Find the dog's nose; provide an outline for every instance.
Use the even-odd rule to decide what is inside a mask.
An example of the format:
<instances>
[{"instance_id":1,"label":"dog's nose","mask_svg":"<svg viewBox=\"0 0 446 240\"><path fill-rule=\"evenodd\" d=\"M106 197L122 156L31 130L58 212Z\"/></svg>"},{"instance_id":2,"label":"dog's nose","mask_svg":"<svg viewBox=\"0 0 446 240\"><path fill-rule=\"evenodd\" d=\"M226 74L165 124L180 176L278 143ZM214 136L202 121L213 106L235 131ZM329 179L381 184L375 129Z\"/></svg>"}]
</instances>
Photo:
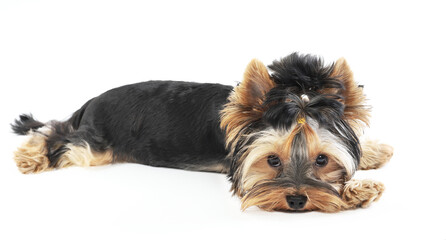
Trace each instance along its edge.
<instances>
[{"instance_id":1,"label":"dog's nose","mask_svg":"<svg viewBox=\"0 0 446 240\"><path fill-rule=\"evenodd\" d=\"M307 197L302 195L298 195L296 196L287 196L286 199L289 206L291 208L295 210L303 209L307 201Z\"/></svg>"}]
</instances>

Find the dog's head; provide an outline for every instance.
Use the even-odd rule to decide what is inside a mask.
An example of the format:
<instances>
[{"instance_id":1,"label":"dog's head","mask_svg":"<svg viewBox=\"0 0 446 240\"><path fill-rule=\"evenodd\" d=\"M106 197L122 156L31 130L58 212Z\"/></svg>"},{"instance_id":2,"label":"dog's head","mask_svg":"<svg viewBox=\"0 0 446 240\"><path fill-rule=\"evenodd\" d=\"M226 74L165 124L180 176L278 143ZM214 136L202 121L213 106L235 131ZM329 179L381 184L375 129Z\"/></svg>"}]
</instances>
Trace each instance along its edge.
<instances>
[{"instance_id":1,"label":"dog's head","mask_svg":"<svg viewBox=\"0 0 446 240\"><path fill-rule=\"evenodd\" d=\"M242 209L256 205L265 210L296 211L317 210L331 212L340 210L345 206L340 196L344 183L352 177L358 166L361 153L358 137L364 125L368 124L369 111L364 105L365 98L360 87L355 84L352 73L344 59L340 59L333 64L325 65L319 57L294 53L269 66L272 75L261 62L254 60L248 65L242 82L235 88L222 112L221 127L226 131L226 143L232 163L229 174L233 191L242 198Z\"/></svg>"}]
</instances>

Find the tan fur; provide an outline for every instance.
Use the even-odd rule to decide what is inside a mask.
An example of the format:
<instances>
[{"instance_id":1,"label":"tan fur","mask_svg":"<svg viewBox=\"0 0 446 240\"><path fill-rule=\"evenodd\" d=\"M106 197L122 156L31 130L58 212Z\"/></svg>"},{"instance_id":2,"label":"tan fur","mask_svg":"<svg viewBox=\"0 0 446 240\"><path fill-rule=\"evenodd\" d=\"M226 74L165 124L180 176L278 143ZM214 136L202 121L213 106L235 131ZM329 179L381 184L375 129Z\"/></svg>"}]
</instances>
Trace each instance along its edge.
<instances>
[{"instance_id":1,"label":"tan fur","mask_svg":"<svg viewBox=\"0 0 446 240\"><path fill-rule=\"evenodd\" d=\"M276 189L264 188L260 188L254 193L258 193L253 198L253 193L245 195L242 199L242 205L241 207L243 211L252 206L257 206L262 209L268 211L280 210L282 211L291 210L288 205L286 201L286 195L292 195L296 194L296 190L292 188Z\"/></svg>"},{"instance_id":2,"label":"tan fur","mask_svg":"<svg viewBox=\"0 0 446 240\"><path fill-rule=\"evenodd\" d=\"M342 199L347 205L346 209L354 209L358 207L368 207L373 201L377 201L381 196L385 189L384 185L382 183L372 180L350 180L345 186L342 195Z\"/></svg>"},{"instance_id":3,"label":"tan fur","mask_svg":"<svg viewBox=\"0 0 446 240\"><path fill-rule=\"evenodd\" d=\"M251 206L257 206L262 209L268 211L293 211L286 202L286 196L291 195L303 195L307 196L307 202L304 208L299 211L312 211L316 210L324 212L338 212L344 210L356 209L360 207L364 208L369 206L373 202L378 200L381 196L385 189L383 184L379 182L371 180L350 180L344 187L340 198L331 193L325 192L319 189L303 187L298 191L293 188L280 188L276 189L258 188L246 195L242 199L242 210L244 210Z\"/></svg>"},{"instance_id":4,"label":"tan fur","mask_svg":"<svg viewBox=\"0 0 446 240\"><path fill-rule=\"evenodd\" d=\"M244 191L248 191L261 181L270 180L276 177L278 169L270 167L267 162L268 155L276 155L281 159L283 167L286 167L290 159L291 146L296 134L301 131L305 132L308 150L310 159L308 159L313 166L314 174L319 179L332 183L338 183L345 180L344 177L349 178L348 172L342 164L338 156L330 154L335 152L331 146L321 142L316 133L308 123L297 124L288 131L278 131L272 130L263 132L261 137L248 146L245 153L240 158L243 162L241 169L237 174L241 175L242 192L237 192L238 195L243 197ZM314 163L318 155L324 153L329 157L328 165L322 168L313 165Z\"/></svg>"},{"instance_id":5,"label":"tan fur","mask_svg":"<svg viewBox=\"0 0 446 240\"><path fill-rule=\"evenodd\" d=\"M288 136L287 135L286 141L284 147L284 151L288 153L290 153L293 146L294 140L297 134L299 134L302 130L306 124L297 124L296 126L292 128L292 130Z\"/></svg>"},{"instance_id":6,"label":"tan fur","mask_svg":"<svg viewBox=\"0 0 446 240\"><path fill-rule=\"evenodd\" d=\"M306 131L307 141L311 142L309 152L311 156L309 160L313 166L313 174L318 178L331 184L337 190L341 192L346 175L346 171L341 161L338 160L336 155L330 155L330 151L335 153L327 143L321 142L316 133L309 124L298 124L288 131L280 133L272 130L268 132L263 133L263 136L255 141L241 158L244 162L243 167L243 172L237 173L242 175L243 191L237 193L242 199L242 210L255 205L264 210L269 211L277 210L280 211L294 211L288 205L286 201L286 196L299 194L307 196L308 200L306 206L300 211L316 210L327 212L335 212L350 208L342 199L332 193L325 192L324 190L306 187L298 189L292 188L274 188L262 187L262 183L273 180L277 175L278 169L270 167L267 163L267 155L274 154L281 158L283 167L286 167L289 161L290 143L298 131ZM318 154L325 154L330 158L327 166L320 168L313 164ZM332 150L325 153L326 150Z\"/></svg>"},{"instance_id":7,"label":"tan fur","mask_svg":"<svg viewBox=\"0 0 446 240\"><path fill-rule=\"evenodd\" d=\"M363 155L360 160L359 170L363 170L376 169L381 167L389 161L393 155L393 148L389 145L380 143L377 141L370 140L366 140L360 143L362 147Z\"/></svg>"},{"instance_id":8,"label":"tan fur","mask_svg":"<svg viewBox=\"0 0 446 240\"><path fill-rule=\"evenodd\" d=\"M326 142L322 143L317 134L307 122L302 124L297 124L297 125L288 137L286 145L286 151L291 151L291 145L296 134L302 130L305 134L308 150L309 156L309 160L313 166L313 170L314 174L317 178L327 182L337 182L344 180L342 176L346 173L345 168L342 163L337 156L331 154L330 147ZM321 168L314 165L315 160L319 154L324 154L328 156L329 160L327 165Z\"/></svg>"},{"instance_id":9,"label":"tan fur","mask_svg":"<svg viewBox=\"0 0 446 240\"><path fill-rule=\"evenodd\" d=\"M53 169L50 164L47 154L47 146L46 142L47 138L46 134L40 132L30 132L28 139L14 152L14 159L20 171L25 174L32 173L38 173L44 171ZM69 150L62 155L55 167L56 168L61 168L71 166L81 166L85 167L90 166L96 166L110 164L113 160L113 152L109 150L102 152L97 152L90 149L89 145L85 142L85 146L78 146L71 144L67 144L66 146Z\"/></svg>"},{"instance_id":10,"label":"tan fur","mask_svg":"<svg viewBox=\"0 0 446 240\"><path fill-rule=\"evenodd\" d=\"M370 107L366 105L366 98L361 87L355 82L352 71L344 58L340 58L335 62L331 77L335 78L341 81L344 85L345 89L340 92L336 89L323 89L321 93L341 94L345 99L341 101L345 104L344 114L346 119L353 128L358 136L362 135L363 128L369 125L370 111Z\"/></svg>"},{"instance_id":11,"label":"tan fur","mask_svg":"<svg viewBox=\"0 0 446 240\"><path fill-rule=\"evenodd\" d=\"M238 103L245 106L251 106L256 108L261 106L263 102L264 96L268 91L274 87L274 83L270 78L268 71L264 64L260 61L254 58L248 65L245 71L243 81L236 88L235 92L237 93Z\"/></svg>"},{"instance_id":12,"label":"tan fur","mask_svg":"<svg viewBox=\"0 0 446 240\"><path fill-rule=\"evenodd\" d=\"M346 173L345 168L341 165L338 162L335 157L329 154L325 154L328 158L328 164L325 166L321 168L316 166L312 167L314 168L314 175L319 179L325 182L330 183L339 183L345 180L344 176ZM315 157L311 159L316 159L316 157Z\"/></svg>"},{"instance_id":13,"label":"tan fur","mask_svg":"<svg viewBox=\"0 0 446 240\"><path fill-rule=\"evenodd\" d=\"M342 210L348 207L348 206L342 199L331 193L324 192L319 189L307 188L303 188L300 193L307 196L307 202L303 210L306 211L312 211L316 210L324 212L337 212Z\"/></svg>"},{"instance_id":14,"label":"tan fur","mask_svg":"<svg viewBox=\"0 0 446 240\"><path fill-rule=\"evenodd\" d=\"M262 106L265 94L274 87L274 82L270 79L269 74L265 66L260 61L253 59L248 65L245 71L243 80L234 90L228 98L229 102L224 107L221 113L221 128L226 131L226 144L228 149L234 149L231 144L238 141L239 137L245 132L241 131L250 123L261 118L264 110Z\"/></svg>"},{"instance_id":15,"label":"tan fur","mask_svg":"<svg viewBox=\"0 0 446 240\"><path fill-rule=\"evenodd\" d=\"M286 201L286 196L293 195L303 195L307 197L307 202L304 208L298 211L312 211L316 210L324 212L337 212L343 210L348 209L349 205L340 198L333 194L322 191L319 189L304 187L298 191L293 188L279 188L275 189L265 188L256 188L255 191L249 193L242 198L242 210L245 210L251 206L257 206L262 209L268 211L295 211L289 207Z\"/></svg>"},{"instance_id":16,"label":"tan fur","mask_svg":"<svg viewBox=\"0 0 446 240\"><path fill-rule=\"evenodd\" d=\"M279 206L285 206L280 200L278 203L276 197L272 197L265 189L265 193L258 196L256 194L259 184L272 180L277 176L279 169L268 166L267 159L268 155L275 155L281 158L283 168L286 168L290 160L291 144L296 134L301 131L305 132L308 150L310 156L308 160L313 167L313 174L317 178L331 184L336 189L341 190L344 182L351 178L352 173L346 169L345 162L341 158L345 157L339 150L326 133L314 126L307 123L297 124L287 131L279 131L271 129L262 133L253 133L262 135L250 145L246 147L246 150L240 159L243 163L241 167L237 171L235 175L241 176L241 187L238 188L236 194L244 199L245 207L258 204L262 204L261 208L266 210L292 210L287 207L279 209ZM306 192L300 194L307 194L313 199L313 203L309 205L303 210L318 210L328 212L338 211L345 206L340 203L341 199L331 193L321 192L320 188L317 190L305 188ZM324 154L328 156L329 160L327 165L323 167L317 167L314 163L319 154ZM268 189L283 197L285 189ZM268 202L265 196L271 197L272 202ZM324 199L330 202L332 203L324 203ZM320 139L317 133L322 134ZM257 200L251 199L261 197Z\"/></svg>"},{"instance_id":17,"label":"tan fur","mask_svg":"<svg viewBox=\"0 0 446 240\"><path fill-rule=\"evenodd\" d=\"M85 143L85 147L83 146L78 146L71 144L67 144L68 151L62 155L58 162L57 167L59 168L71 166L83 166L81 167L96 166L110 164L113 159L113 151L109 150L101 152L92 151L87 143Z\"/></svg>"},{"instance_id":18,"label":"tan fur","mask_svg":"<svg viewBox=\"0 0 446 240\"><path fill-rule=\"evenodd\" d=\"M326 193L317 189L306 189L302 190L306 193L308 200L304 210L317 210L325 212L337 212L343 210L355 209L359 207L366 208L373 202L378 200L381 196L385 189L383 184L379 182L371 180L350 180L345 185L342 191L341 198L336 197L332 194Z\"/></svg>"},{"instance_id":19,"label":"tan fur","mask_svg":"<svg viewBox=\"0 0 446 240\"><path fill-rule=\"evenodd\" d=\"M271 129L270 131L265 131L261 133L256 133L263 135L246 148L246 152L241 157L243 163L236 174L242 176L241 182L242 186L241 190L245 191L250 189L260 181L272 179L277 175L277 169L270 167L267 161L268 155L277 155L281 160L283 165L286 165L289 161L289 153L284 146L286 142L289 132L275 131ZM236 192L239 196L243 196L243 192Z\"/></svg>"},{"instance_id":20,"label":"tan fur","mask_svg":"<svg viewBox=\"0 0 446 240\"><path fill-rule=\"evenodd\" d=\"M319 138L319 137L315 131L310 125L305 123L303 129L303 131L305 135L307 148L308 148L308 152L310 159L308 160L312 161L315 160L318 155L321 154L321 142Z\"/></svg>"},{"instance_id":21,"label":"tan fur","mask_svg":"<svg viewBox=\"0 0 446 240\"><path fill-rule=\"evenodd\" d=\"M217 164L213 165L200 167L195 167L191 168L192 170L197 171L211 172L224 173L224 174L228 173L229 170L228 167L223 164ZM130 160L126 162L133 162Z\"/></svg>"},{"instance_id":22,"label":"tan fur","mask_svg":"<svg viewBox=\"0 0 446 240\"><path fill-rule=\"evenodd\" d=\"M332 71L332 76L338 76L343 83L345 88L343 92L345 106L346 106L344 113L347 119L355 120L359 120L367 124L369 123L370 112L369 108L365 107L364 106L366 99L363 93L363 89L354 81L353 74L349 66L344 58L341 58L336 61L333 72Z\"/></svg>"},{"instance_id":23,"label":"tan fur","mask_svg":"<svg viewBox=\"0 0 446 240\"><path fill-rule=\"evenodd\" d=\"M293 146L294 139L302 130L305 136L309 154L311 156L317 155L319 153L320 149L319 144L320 142L318 137L316 133L308 123L304 122L305 123L299 123L295 125L296 126L291 129L293 129L287 138L284 151L285 150L286 152L290 152Z\"/></svg>"},{"instance_id":24,"label":"tan fur","mask_svg":"<svg viewBox=\"0 0 446 240\"><path fill-rule=\"evenodd\" d=\"M14 153L14 159L16 163L19 170L20 171L25 174L32 173L36 173L48 170L49 166L49 161L47 157L47 152L46 141L47 137L43 134L38 132L31 132L28 138Z\"/></svg>"},{"instance_id":25,"label":"tan fur","mask_svg":"<svg viewBox=\"0 0 446 240\"><path fill-rule=\"evenodd\" d=\"M264 157L258 158L260 160L255 162L249 167L249 171L247 171L246 175L244 175L242 179L243 189L247 189L246 190L250 189L260 181L275 178L277 175L277 169L272 169L267 162L267 156L262 156Z\"/></svg>"}]
</instances>

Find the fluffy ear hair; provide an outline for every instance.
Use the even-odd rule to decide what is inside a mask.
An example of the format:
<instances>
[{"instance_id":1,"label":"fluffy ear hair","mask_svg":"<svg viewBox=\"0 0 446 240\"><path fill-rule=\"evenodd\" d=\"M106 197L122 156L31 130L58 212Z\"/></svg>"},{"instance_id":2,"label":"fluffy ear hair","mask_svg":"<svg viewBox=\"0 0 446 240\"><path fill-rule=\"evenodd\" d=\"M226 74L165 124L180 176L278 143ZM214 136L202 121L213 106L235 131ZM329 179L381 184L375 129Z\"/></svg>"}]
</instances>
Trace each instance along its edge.
<instances>
[{"instance_id":1,"label":"fluffy ear hair","mask_svg":"<svg viewBox=\"0 0 446 240\"><path fill-rule=\"evenodd\" d=\"M248 126L261 118L264 110L263 103L265 96L275 85L270 77L267 69L263 63L256 59L253 59L248 65L245 71L243 80L239 85L235 87L233 92L229 97L229 102L224 107L221 113L221 128L226 131L226 144L228 148L233 143L238 141L239 136L246 132Z\"/></svg>"},{"instance_id":2,"label":"fluffy ear hair","mask_svg":"<svg viewBox=\"0 0 446 240\"><path fill-rule=\"evenodd\" d=\"M245 71L243 80L235 89L235 93L238 99L237 99L240 104L248 107L249 106L258 110L260 109L263 103L264 98L267 92L274 87L273 81L271 80L267 69L263 63L256 59L253 59L247 66Z\"/></svg>"},{"instance_id":3,"label":"fluffy ear hair","mask_svg":"<svg viewBox=\"0 0 446 240\"><path fill-rule=\"evenodd\" d=\"M344 115L347 121L353 126L355 126L355 130L361 130L364 124L369 125L370 109L366 104L365 106L366 98L363 92L363 88L354 81L353 74L349 66L344 58L340 58L335 62L331 76L332 77L338 79L344 85L344 89L341 91L340 95L344 98L343 102L345 106ZM361 134L358 131L357 134Z\"/></svg>"}]
</instances>

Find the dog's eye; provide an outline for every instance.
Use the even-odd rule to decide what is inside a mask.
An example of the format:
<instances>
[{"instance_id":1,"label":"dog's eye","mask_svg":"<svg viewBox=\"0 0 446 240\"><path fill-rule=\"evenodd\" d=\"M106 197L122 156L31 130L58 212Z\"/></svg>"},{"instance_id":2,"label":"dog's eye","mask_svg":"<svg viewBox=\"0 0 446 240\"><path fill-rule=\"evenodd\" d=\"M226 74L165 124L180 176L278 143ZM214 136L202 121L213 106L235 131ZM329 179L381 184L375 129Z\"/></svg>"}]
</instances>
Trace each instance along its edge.
<instances>
[{"instance_id":1,"label":"dog's eye","mask_svg":"<svg viewBox=\"0 0 446 240\"><path fill-rule=\"evenodd\" d=\"M277 167L281 166L281 162L280 158L275 155L270 155L269 157L268 155L268 160L267 160L269 165L273 167Z\"/></svg>"},{"instance_id":2,"label":"dog's eye","mask_svg":"<svg viewBox=\"0 0 446 240\"><path fill-rule=\"evenodd\" d=\"M316 157L315 165L319 167L325 167L323 166L327 165L328 161L328 157L325 155L322 154L318 155L317 159Z\"/></svg>"}]
</instances>

